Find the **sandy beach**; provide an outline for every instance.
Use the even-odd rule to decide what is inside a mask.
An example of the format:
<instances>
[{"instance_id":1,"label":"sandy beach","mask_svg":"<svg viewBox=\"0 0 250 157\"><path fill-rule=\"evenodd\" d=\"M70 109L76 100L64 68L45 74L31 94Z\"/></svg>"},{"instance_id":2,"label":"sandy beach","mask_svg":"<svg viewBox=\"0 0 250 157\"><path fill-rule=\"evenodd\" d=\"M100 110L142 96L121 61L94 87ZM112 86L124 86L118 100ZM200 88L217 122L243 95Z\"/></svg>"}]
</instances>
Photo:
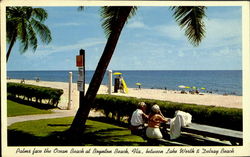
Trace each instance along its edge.
<instances>
[{"instance_id":1,"label":"sandy beach","mask_svg":"<svg viewBox=\"0 0 250 157\"><path fill-rule=\"evenodd\" d=\"M117 95L134 97L141 98L153 99L170 101L174 102L191 103L201 105L206 105L221 106L225 107L242 108L242 96L228 95L220 95L214 94L202 93L202 95L188 94L181 94L180 91L163 90L159 89L145 89L129 88L129 92L128 94L122 93L112 93L112 95ZM60 103L59 103L58 107L62 109L66 109L68 105L68 98L69 92L68 94L69 83L63 82L57 82L41 81L37 82L33 80L25 80L25 84L30 84L49 87L63 89L64 93L61 97ZM72 87L72 104L73 104L72 108L73 110L77 110L78 109L79 101L79 93L77 89L77 84L73 82ZM106 85L101 85L100 90L99 88L98 94L108 94L108 89ZM18 80L13 79L6 81L9 82L15 82L20 83L21 80ZM85 87L87 91L88 85L88 84L87 83ZM113 87L112 90L113 92Z\"/></svg>"}]
</instances>

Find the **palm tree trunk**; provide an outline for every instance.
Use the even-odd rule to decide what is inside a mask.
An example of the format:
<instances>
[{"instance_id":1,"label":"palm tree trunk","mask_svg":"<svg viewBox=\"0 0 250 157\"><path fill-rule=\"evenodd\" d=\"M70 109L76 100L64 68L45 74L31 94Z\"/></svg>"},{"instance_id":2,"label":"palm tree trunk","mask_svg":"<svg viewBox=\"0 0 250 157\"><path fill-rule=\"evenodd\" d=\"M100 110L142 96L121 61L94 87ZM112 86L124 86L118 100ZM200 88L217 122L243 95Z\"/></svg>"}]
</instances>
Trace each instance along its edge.
<instances>
[{"instance_id":1,"label":"palm tree trunk","mask_svg":"<svg viewBox=\"0 0 250 157\"><path fill-rule=\"evenodd\" d=\"M9 46L6 56L6 63L7 63L12 49L16 40L16 32L14 32Z\"/></svg>"},{"instance_id":2,"label":"palm tree trunk","mask_svg":"<svg viewBox=\"0 0 250 157\"><path fill-rule=\"evenodd\" d=\"M91 106L94 102L95 98L100 86L108 66L114 52L117 43L121 32L132 8L133 7L124 7L124 11L117 22L108 39L102 55L100 59L94 74L91 81L88 89L86 94L84 98L84 102L83 106L80 106L78 110L71 126L70 131L76 133L75 135L83 133L85 128L85 124L89 114L91 107Z\"/></svg>"}]
</instances>

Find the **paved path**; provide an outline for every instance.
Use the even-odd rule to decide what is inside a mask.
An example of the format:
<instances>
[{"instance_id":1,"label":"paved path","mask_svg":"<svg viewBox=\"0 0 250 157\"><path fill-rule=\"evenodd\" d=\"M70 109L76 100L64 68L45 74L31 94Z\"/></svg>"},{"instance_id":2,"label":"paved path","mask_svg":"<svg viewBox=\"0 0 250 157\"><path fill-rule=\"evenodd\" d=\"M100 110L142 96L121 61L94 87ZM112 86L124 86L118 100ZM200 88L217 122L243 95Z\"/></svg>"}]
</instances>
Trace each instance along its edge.
<instances>
[{"instance_id":1,"label":"paved path","mask_svg":"<svg viewBox=\"0 0 250 157\"><path fill-rule=\"evenodd\" d=\"M56 109L52 111L55 113L47 114L30 115L17 116L15 117L8 117L7 120L7 126L11 126L10 125L15 123L18 122L28 121L33 120L48 119L57 118L68 117L75 116L76 112L75 110L62 110ZM89 117L93 117L102 116L104 115L100 112L96 112L92 110L93 111L90 111Z\"/></svg>"}]
</instances>

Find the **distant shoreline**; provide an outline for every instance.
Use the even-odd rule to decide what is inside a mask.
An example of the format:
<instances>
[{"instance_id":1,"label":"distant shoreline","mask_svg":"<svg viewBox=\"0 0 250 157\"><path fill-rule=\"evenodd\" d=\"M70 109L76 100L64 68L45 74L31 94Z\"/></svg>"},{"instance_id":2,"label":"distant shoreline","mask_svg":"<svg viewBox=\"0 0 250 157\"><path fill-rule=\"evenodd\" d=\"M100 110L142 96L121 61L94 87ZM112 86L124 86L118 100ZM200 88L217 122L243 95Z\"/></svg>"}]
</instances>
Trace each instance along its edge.
<instances>
[{"instance_id":1,"label":"distant shoreline","mask_svg":"<svg viewBox=\"0 0 250 157\"><path fill-rule=\"evenodd\" d=\"M179 92L183 91L181 89L177 90L166 89L162 88L155 88L151 87L153 88L142 88L140 89L153 90L159 90L168 91L175 92ZM226 96L243 96L241 95L227 94L211 93L205 92L201 92L201 94L217 95ZM63 83L69 83L66 81L46 81L40 80L40 82L48 82ZM7 80L7 82L15 82L20 83L21 81L21 79L9 79L11 80ZM30 81L32 82L36 80L32 79L25 79L25 81ZM101 86L108 86L105 84L101 84ZM129 88L130 89L138 89L136 88L131 88L133 87ZM76 82L71 82L74 84L76 84ZM85 83L86 86L87 84L87 86L90 84ZM187 94L189 94L191 93L187 93L189 92L187 91L186 90Z\"/></svg>"},{"instance_id":2,"label":"distant shoreline","mask_svg":"<svg viewBox=\"0 0 250 157\"><path fill-rule=\"evenodd\" d=\"M240 70L112 70L113 72L118 71L242 71L242 69L238 69ZM72 70L9 70L6 72L34 72L39 71L37 72L42 71L46 71L44 72L49 71L70 71L68 72L73 71L79 71L76 69ZM85 70L88 71L96 71L94 70Z\"/></svg>"},{"instance_id":3,"label":"distant shoreline","mask_svg":"<svg viewBox=\"0 0 250 157\"><path fill-rule=\"evenodd\" d=\"M225 95L227 96L222 95L205 93L201 93L204 95L190 94L181 94L180 91L169 90L155 89L148 89L144 88L140 90L141 89L133 88L129 88L129 90L128 94L123 93L112 93L112 95L116 95L133 97L149 99L162 100L175 102L186 103L201 105L208 105L235 108L242 108L242 96L230 95ZM67 82L63 82L41 81L37 82L34 80L25 80L25 84L30 84L50 87L62 89L64 90L64 93L61 98L59 105L60 108L65 109L67 108L68 102L68 88L69 84ZM74 110L78 109L79 99L79 93L77 90L77 84L73 82L72 89L72 101ZM101 85L100 90L99 88L98 94L107 94L108 89L106 85ZM10 79L12 80L7 80L7 82L15 82L20 83L21 81L22 80L14 79ZM88 87L88 84L86 84L86 91ZM112 92L113 92L113 88L112 87Z\"/></svg>"},{"instance_id":4,"label":"distant shoreline","mask_svg":"<svg viewBox=\"0 0 250 157\"><path fill-rule=\"evenodd\" d=\"M189 89L196 88L201 91L207 93L213 93L223 95L235 95L242 96L242 71L238 70L232 70L228 71L222 70L216 71L190 70L186 71L166 70L143 70L145 71L137 70L124 71L120 70L113 70L113 72L121 72L124 79L128 87L133 88L137 87L136 83L140 83L142 88L153 89L181 90L178 86L182 85L190 87ZM68 78L69 72L73 72L73 82L76 83L78 78L78 70L71 71L65 70L67 71L7 71L7 78L16 79L34 80L37 77L44 81L63 82L68 82ZM95 71L86 70L85 77L86 83L89 84ZM107 84L108 80L107 73L106 73L102 82L102 84ZM113 76L113 80L117 76ZM204 90L200 89L204 87Z\"/></svg>"}]
</instances>

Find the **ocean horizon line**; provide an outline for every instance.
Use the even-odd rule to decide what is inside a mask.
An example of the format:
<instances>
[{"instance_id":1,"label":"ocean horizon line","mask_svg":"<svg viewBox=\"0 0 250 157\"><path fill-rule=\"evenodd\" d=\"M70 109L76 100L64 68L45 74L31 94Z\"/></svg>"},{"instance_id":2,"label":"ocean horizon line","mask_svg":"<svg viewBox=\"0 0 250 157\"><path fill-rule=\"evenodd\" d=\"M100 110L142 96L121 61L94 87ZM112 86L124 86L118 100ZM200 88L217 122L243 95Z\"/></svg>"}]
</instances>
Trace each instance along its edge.
<instances>
[{"instance_id":1,"label":"ocean horizon line","mask_svg":"<svg viewBox=\"0 0 250 157\"><path fill-rule=\"evenodd\" d=\"M121 72L126 82L127 86L132 87L137 87L135 83L141 83L144 88L158 88L179 89L177 85L183 85L191 87L205 87L208 91L212 91L218 93L235 93L238 95L242 95L242 80L243 70L111 70L114 72ZM40 81L58 81L67 82L69 77L68 73L71 72L73 73L73 82L78 82L78 69L74 70L63 70L29 71L7 71L7 78L12 79L30 79L32 80L39 77ZM92 78L95 71L93 70L86 70L85 77L86 83L91 82ZM107 70L102 82L106 84L108 81Z\"/></svg>"},{"instance_id":2,"label":"ocean horizon line","mask_svg":"<svg viewBox=\"0 0 250 157\"><path fill-rule=\"evenodd\" d=\"M236 69L228 70L229 69L223 70L224 69L220 70L116 70L108 69L106 70L119 71L242 71L242 69L236 70L238 69L234 70ZM73 69L75 70L7 70L7 72L22 72L27 71L25 72L29 71L27 72L38 71L45 71L43 72L50 71L78 71L78 69ZM96 71L94 70L85 70L88 71Z\"/></svg>"}]
</instances>

